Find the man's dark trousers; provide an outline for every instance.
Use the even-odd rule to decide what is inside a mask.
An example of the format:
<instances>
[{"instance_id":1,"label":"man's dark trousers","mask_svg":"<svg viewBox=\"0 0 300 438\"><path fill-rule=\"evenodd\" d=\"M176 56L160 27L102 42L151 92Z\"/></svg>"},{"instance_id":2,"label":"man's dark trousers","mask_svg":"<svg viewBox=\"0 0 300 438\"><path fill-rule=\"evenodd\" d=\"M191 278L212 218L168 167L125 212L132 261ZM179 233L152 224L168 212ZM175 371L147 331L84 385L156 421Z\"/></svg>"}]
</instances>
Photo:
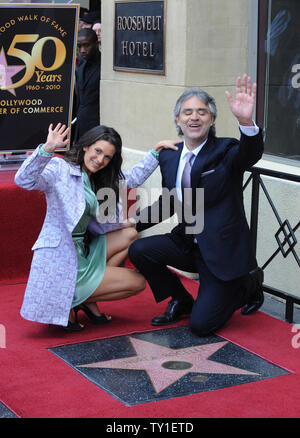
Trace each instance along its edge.
<instances>
[{"instance_id":1,"label":"man's dark trousers","mask_svg":"<svg viewBox=\"0 0 300 438\"><path fill-rule=\"evenodd\" d=\"M138 239L129 248L129 258L137 268L145 277L152 291L157 303L169 297L185 300L189 298L189 294L182 284L178 275L168 268L168 266L187 272L198 272L200 284L197 297L194 303L190 319L190 328L197 335L206 335L222 327L230 318L234 312L248 302L253 286L250 274L230 281L223 281L215 277L209 270L203 260L198 245L194 245L189 249L178 243L171 233Z\"/></svg>"}]
</instances>

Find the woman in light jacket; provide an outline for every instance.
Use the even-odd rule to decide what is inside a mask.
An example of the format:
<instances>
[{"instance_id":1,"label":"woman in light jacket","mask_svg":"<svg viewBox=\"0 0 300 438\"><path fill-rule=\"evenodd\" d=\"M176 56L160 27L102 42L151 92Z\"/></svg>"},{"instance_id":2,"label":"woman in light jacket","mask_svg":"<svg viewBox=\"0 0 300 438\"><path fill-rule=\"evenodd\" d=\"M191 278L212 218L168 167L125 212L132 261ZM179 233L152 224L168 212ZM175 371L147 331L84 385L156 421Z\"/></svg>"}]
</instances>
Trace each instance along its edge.
<instances>
[{"instance_id":1,"label":"woman in light jacket","mask_svg":"<svg viewBox=\"0 0 300 438\"><path fill-rule=\"evenodd\" d=\"M63 147L67 144L66 136L70 130L64 125L58 124L54 129L52 123L49 127L46 143L39 146L24 162L16 174L14 183L23 188L29 190L41 190L46 194L47 211L41 232L33 247L34 252L29 277L20 314L26 319L38 322L63 326L68 331L80 331L83 327L77 320L77 310L83 310L93 323L102 324L109 322L111 317L101 313L96 302L124 299L140 292L146 287L145 279L140 273L118 266L127 258L128 247L138 236L136 230L130 226L130 222L123 223L120 219L110 224L101 224L95 219L99 213L99 205L96 195L100 189L112 190L119 201L119 181L124 178L128 188L137 187L147 179L158 165L157 154L163 147L177 148L170 143L164 144L160 143L128 172L121 172L122 157L121 152L122 142L118 133L112 128L98 126L85 133L64 157L52 157L55 149ZM87 243L87 234L92 237ZM87 233L88 227L93 234Z\"/></svg>"}]
</instances>

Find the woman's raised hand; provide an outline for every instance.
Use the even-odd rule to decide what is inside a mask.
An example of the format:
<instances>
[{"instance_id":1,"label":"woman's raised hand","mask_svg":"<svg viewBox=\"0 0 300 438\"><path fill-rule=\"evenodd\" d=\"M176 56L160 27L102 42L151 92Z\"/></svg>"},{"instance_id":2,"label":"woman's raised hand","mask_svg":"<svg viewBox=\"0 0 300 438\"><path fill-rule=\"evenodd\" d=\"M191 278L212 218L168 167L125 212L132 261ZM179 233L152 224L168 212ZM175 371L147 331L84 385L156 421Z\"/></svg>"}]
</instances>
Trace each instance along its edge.
<instances>
[{"instance_id":1,"label":"woman's raised hand","mask_svg":"<svg viewBox=\"0 0 300 438\"><path fill-rule=\"evenodd\" d=\"M155 151L160 152L164 149L169 149L178 150L178 147L174 145L179 142L177 140L177 142L170 140L165 140L158 142L154 148Z\"/></svg>"},{"instance_id":2,"label":"woman's raised hand","mask_svg":"<svg viewBox=\"0 0 300 438\"><path fill-rule=\"evenodd\" d=\"M65 147L69 141L69 139L65 139L65 138L68 134L70 130L70 129L60 123L58 123L54 129L52 124L51 123L48 129L48 134L46 142L44 145L44 151L48 153L52 153L56 150L54 149Z\"/></svg>"}]
</instances>

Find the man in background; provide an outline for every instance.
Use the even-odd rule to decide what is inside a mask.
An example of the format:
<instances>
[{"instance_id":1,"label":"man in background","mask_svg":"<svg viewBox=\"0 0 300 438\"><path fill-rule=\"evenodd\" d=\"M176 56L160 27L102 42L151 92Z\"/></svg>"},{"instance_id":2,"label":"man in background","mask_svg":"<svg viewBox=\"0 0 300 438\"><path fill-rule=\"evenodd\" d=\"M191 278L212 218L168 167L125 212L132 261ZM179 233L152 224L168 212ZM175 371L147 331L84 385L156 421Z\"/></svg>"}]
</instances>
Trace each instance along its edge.
<instances>
[{"instance_id":1,"label":"man in background","mask_svg":"<svg viewBox=\"0 0 300 438\"><path fill-rule=\"evenodd\" d=\"M74 139L75 141L90 129L100 124L100 104L99 99L100 89L99 91L101 72L101 53L98 47L98 39L95 31L89 28L83 28L78 33L77 46L82 61L76 69L75 98L76 98L76 109L75 114L77 119L76 123Z\"/></svg>"}]
</instances>

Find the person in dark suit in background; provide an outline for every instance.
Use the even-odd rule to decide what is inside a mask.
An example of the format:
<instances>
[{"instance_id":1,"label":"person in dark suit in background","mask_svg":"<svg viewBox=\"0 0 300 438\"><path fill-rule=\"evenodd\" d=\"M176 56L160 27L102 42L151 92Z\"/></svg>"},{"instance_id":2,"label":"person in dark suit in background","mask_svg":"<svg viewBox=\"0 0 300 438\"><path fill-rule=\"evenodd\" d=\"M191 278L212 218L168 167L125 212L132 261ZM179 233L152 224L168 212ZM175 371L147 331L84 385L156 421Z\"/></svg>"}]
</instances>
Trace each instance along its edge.
<instances>
[{"instance_id":1,"label":"person in dark suit in background","mask_svg":"<svg viewBox=\"0 0 300 438\"><path fill-rule=\"evenodd\" d=\"M83 28L92 28L93 24L101 20L101 14L100 10L96 10L98 11L89 11L85 14L82 14L81 18L80 19L80 28L79 30Z\"/></svg>"},{"instance_id":2,"label":"person in dark suit in background","mask_svg":"<svg viewBox=\"0 0 300 438\"><path fill-rule=\"evenodd\" d=\"M178 100L174 110L175 121L179 135L184 135L184 142L178 145L178 151L166 150L160 154L159 159L163 189L169 192L175 188L182 214L178 224L170 233L142 238L134 242L129 249L130 260L144 276L151 288L157 303L171 296L166 312L154 318L151 324L156 326L174 323L184 315L190 314L190 329L199 336L210 334L224 325L236 310L242 307L242 313L246 315L255 312L262 304L264 299L262 289L263 271L259 268L253 251L251 237L245 214L243 202L243 172L252 166L261 158L264 146L261 131L252 120L256 93L256 84L252 84L251 78L246 75L236 81L236 99L226 92L230 109L238 121L241 133L240 141L230 138L218 138L215 134L215 124L217 113L214 99L202 90L193 88L185 91ZM152 226L150 218L156 217L159 222L171 216L175 210L174 197L169 197L171 204L168 209L162 194L155 205L144 209L137 218L137 231L141 231ZM185 289L179 278L168 266L189 272L198 272L200 285L196 299ZM200 203L196 192L201 188L205 199ZM184 214L189 206L192 214ZM186 181L186 170L189 166L188 178Z\"/></svg>"},{"instance_id":3,"label":"person in dark suit in background","mask_svg":"<svg viewBox=\"0 0 300 438\"><path fill-rule=\"evenodd\" d=\"M84 28L78 32L77 46L81 57L83 60L76 69L75 95L76 99L76 109L75 114L77 119L75 128L74 141L78 140L83 134L92 128L100 124L100 103L99 99L101 70L101 54L98 48L98 39L95 31L89 28Z\"/></svg>"},{"instance_id":4,"label":"person in dark suit in background","mask_svg":"<svg viewBox=\"0 0 300 438\"><path fill-rule=\"evenodd\" d=\"M89 13L88 9L83 7L80 7L79 17L78 30L78 31L85 27L89 27L87 26L85 26L85 22L81 19Z\"/></svg>"}]
</instances>

